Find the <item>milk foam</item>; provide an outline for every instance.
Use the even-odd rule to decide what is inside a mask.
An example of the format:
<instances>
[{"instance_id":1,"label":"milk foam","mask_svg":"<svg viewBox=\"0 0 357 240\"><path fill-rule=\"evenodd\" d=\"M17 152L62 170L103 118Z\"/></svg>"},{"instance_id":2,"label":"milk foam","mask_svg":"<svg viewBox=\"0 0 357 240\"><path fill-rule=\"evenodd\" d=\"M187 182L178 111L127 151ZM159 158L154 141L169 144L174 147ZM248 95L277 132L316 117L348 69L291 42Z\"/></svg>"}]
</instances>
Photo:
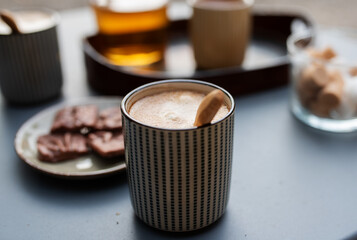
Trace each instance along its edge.
<instances>
[{"instance_id":1,"label":"milk foam","mask_svg":"<svg viewBox=\"0 0 357 240\"><path fill-rule=\"evenodd\" d=\"M193 128L197 110L202 100L205 96L205 94L197 92L180 90L178 91L170 91L144 97L133 104L129 111L129 113L134 119L147 125L158 127L173 129ZM215 116L212 122L215 122L221 119L228 114L229 111L227 106L223 105L221 107Z\"/></svg>"},{"instance_id":2,"label":"milk foam","mask_svg":"<svg viewBox=\"0 0 357 240\"><path fill-rule=\"evenodd\" d=\"M22 11L14 11L13 13L19 27L22 33L31 33L40 31L48 29L54 26L56 23L55 17L51 14L43 11L37 10L26 10Z\"/></svg>"}]
</instances>

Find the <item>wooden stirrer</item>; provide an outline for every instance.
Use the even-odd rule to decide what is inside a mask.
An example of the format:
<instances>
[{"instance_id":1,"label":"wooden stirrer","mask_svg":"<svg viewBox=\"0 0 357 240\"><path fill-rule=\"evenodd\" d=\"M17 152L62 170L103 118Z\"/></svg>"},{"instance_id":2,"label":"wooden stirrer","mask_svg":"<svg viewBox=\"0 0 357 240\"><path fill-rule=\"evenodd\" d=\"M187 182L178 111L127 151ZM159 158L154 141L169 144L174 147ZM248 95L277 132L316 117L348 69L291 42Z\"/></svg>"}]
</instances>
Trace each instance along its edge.
<instances>
[{"instance_id":1,"label":"wooden stirrer","mask_svg":"<svg viewBox=\"0 0 357 240\"><path fill-rule=\"evenodd\" d=\"M220 90L217 89L212 91L206 96L204 98L200 104L198 108L194 124L194 126L199 127L210 123L222 105L224 100L224 93Z\"/></svg>"},{"instance_id":2,"label":"wooden stirrer","mask_svg":"<svg viewBox=\"0 0 357 240\"><path fill-rule=\"evenodd\" d=\"M3 21L9 26L14 34L20 34L22 33L18 26L18 25L15 19L14 15L11 11L3 9L3 10L0 11L0 16Z\"/></svg>"}]
</instances>

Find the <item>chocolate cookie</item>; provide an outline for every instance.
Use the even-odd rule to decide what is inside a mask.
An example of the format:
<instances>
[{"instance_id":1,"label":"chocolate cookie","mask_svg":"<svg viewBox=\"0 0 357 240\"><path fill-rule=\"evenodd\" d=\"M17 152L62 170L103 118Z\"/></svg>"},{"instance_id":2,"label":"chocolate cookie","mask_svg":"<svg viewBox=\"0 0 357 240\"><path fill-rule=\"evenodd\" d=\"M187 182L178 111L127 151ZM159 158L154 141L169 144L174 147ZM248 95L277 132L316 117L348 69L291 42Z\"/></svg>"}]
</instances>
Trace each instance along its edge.
<instances>
[{"instance_id":1,"label":"chocolate cookie","mask_svg":"<svg viewBox=\"0 0 357 240\"><path fill-rule=\"evenodd\" d=\"M60 110L57 113L51 128L51 133L60 132L78 132L85 128L94 128L97 122L98 116L98 110L97 106L93 105L87 105L83 106L79 106L67 107Z\"/></svg>"},{"instance_id":2,"label":"chocolate cookie","mask_svg":"<svg viewBox=\"0 0 357 240\"><path fill-rule=\"evenodd\" d=\"M113 107L104 110L100 112L98 120L95 127L98 130L105 130L114 131L121 130L122 126L122 120L121 111L119 107Z\"/></svg>"},{"instance_id":3,"label":"chocolate cookie","mask_svg":"<svg viewBox=\"0 0 357 240\"><path fill-rule=\"evenodd\" d=\"M87 146L87 142L85 137L80 134L67 133L63 134L51 134L40 136L37 141L37 147L40 160L50 162L57 162L72 159L85 154L89 152L89 148Z\"/></svg>"},{"instance_id":4,"label":"chocolate cookie","mask_svg":"<svg viewBox=\"0 0 357 240\"><path fill-rule=\"evenodd\" d=\"M124 142L123 135L119 132L115 132L115 133L107 131L101 131L89 134L89 144L92 149L100 155L104 157L112 157L125 154L124 153Z\"/></svg>"}]
</instances>

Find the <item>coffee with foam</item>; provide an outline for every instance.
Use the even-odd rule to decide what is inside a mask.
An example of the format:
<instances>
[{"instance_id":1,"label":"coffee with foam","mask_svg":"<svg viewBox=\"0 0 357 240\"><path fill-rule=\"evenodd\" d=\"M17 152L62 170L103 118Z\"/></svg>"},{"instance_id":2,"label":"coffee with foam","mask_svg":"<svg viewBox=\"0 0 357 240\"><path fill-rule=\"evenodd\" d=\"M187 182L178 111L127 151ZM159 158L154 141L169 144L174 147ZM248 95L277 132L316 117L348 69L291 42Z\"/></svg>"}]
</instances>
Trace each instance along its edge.
<instances>
[{"instance_id":1,"label":"coffee with foam","mask_svg":"<svg viewBox=\"0 0 357 240\"><path fill-rule=\"evenodd\" d=\"M178 90L176 91L169 91L147 96L135 102L130 108L129 113L133 118L140 122L151 126L172 129L182 129L195 127L193 126L198 108L205 94L199 92L183 90ZM212 121L215 122L221 119L228 114L229 110L226 105L222 105Z\"/></svg>"}]
</instances>

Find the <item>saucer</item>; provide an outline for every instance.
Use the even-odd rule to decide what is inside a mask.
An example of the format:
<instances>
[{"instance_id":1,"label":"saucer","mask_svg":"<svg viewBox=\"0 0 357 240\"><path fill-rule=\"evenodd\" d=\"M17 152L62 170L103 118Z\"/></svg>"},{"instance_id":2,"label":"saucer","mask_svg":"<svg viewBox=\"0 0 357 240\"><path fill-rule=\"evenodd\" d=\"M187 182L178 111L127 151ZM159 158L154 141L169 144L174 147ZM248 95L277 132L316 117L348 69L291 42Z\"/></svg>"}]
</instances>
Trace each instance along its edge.
<instances>
[{"instance_id":1,"label":"saucer","mask_svg":"<svg viewBox=\"0 0 357 240\"><path fill-rule=\"evenodd\" d=\"M56 163L43 162L38 159L37 146L37 138L42 135L49 133L55 115L57 111L67 106L95 104L101 110L111 107L120 106L121 98L115 97L87 97L85 98L71 100L46 109L35 115L28 120L21 126L16 135L14 144L16 152L23 161L31 167L46 174L64 178L79 179L83 179L101 177L116 173L125 171L126 168L124 155L116 158L105 159L94 153L90 153L74 159Z\"/></svg>"}]
</instances>

